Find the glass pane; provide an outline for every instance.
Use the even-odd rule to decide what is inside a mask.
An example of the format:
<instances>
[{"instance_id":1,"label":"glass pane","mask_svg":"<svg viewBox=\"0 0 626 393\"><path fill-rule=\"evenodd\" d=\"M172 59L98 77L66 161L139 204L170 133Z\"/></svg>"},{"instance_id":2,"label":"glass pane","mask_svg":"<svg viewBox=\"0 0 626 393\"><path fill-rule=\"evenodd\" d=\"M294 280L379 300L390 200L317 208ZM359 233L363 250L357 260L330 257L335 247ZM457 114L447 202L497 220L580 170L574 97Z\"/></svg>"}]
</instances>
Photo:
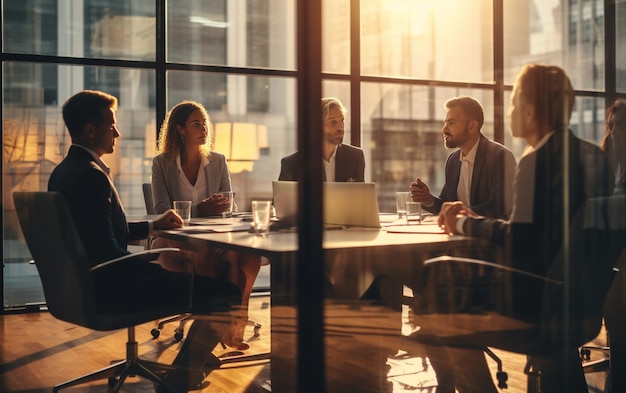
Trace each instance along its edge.
<instances>
[{"instance_id":1,"label":"glass pane","mask_svg":"<svg viewBox=\"0 0 626 393\"><path fill-rule=\"evenodd\" d=\"M296 150L297 146L297 134L295 126L295 79L259 76L255 77L195 72L171 71L168 75L168 109L183 100L188 99L200 102L205 106L215 128L215 123L251 123L257 126L257 130L267 137L267 143L259 147L259 154L249 166L230 157L227 151L218 151L227 155L233 189L236 193L235 201L241 211L251 211L250 201L254 199L272 200L272 180L277 180L280 172L280 159Z\"/></svg>"},{"instance_id":2,"label":"glass pane","mask_svg":"<svg viewBox=\"0 0 626 393\"><path fill-rule=\"evenodd\" d=\"M361 73L368 75L417 78L424 79L454 81L489 82L493 80L492 0L430 0L426 1L398 0L392 1L376 0L361 2Z\"/></svg>"},{"instance_id":3,"label":"glass pane","mask_svg":"<svg viewBox=\"0 0 626 393\"><path fill-rule=\"evenodd\" d=\"M149 0L135 0L131 2L123 0L76 0L59 2L51 0L30 1L2 1L3 13L3 50L7 52L31 54L69 56L76 57L139 60L154 60L156 44L155 1Z\"/></svg>"},{"instance_id":4,"label":"glass pane","mask_svg":"<svg viewBox=\"0 0 626 393\"><path fill-rule=\"evenodd\" d=\"M436 88L424 86L410 86L390 84L363 83L362 88L362 136L366 159L366 177L377 183L380 212L395 212L395 192L407 190L410 184L416 177L420 177L429 185L432 194L438 195L444 183L444 168L447 157L453 150L445 148L441 131L446 113L444 104L447 99L461 95L469 95L475 97L483 105L485 117L482 133L493 140L493 93L489 90L484 90L453 88Z\"/></svg>"},{"instance_id":5,"label":"glass pane","mask_svg":"<svg viewBox=\"0 0 626 393\"><path fill-rule=\"evenodd\" d=\"M351 49L350 34L351 23L350 0L324 0L322 4L322 71L330 73L347 74L350 72L350 53ZM346 104L342 99L342 104Z\"/></svg>"},{"instance_id":6,"label":"glass pane","mask_svg":"<svg viewBox=\"0 0 626 393\"><path fill-rule=\"evenodd\" d=\"M604 90L604 14L603 1L597 0L566 1L560 0L542 1L512 0L504 2L504 57L505 83L512 84L517 74L524 64L531 62L535 63L559 65L567 72L575 89Z\"/></svg>"},{"instance_id":7,"label":"glass pane","mask_svg":"<svg viewBox=\"0 0 626 393\"><path fill-rule=\"evenodd\" d=\"M611 37L613 42L608 43L616 46L616 68L617 92L626 93L626 42L622 37L626 36L626 17L626 1L615 1L616 13L616 33L615 37Z\"/></svg>"},{"instance_id":8,"label":"glass pane","mask_svg":"<svg viewBox=\"0 0 626 393\"><path fill-rule=\"evenodd\" d=\"M168 40L167 60L171 62L248 67L295 69L295 4L294 0L271 1L267 0L257 1L245 1L207 0L190 2L186 0L169 0L168 5L167 24Z\"/></svg>"},{"instance_id":9,"label":"glass pane","mask_svg":"<svg viewBox=\"0 0 626 393\"><path fill-rule=\"evenodd\" d=\"M64 157L71 143L61 115L61 106L69 96L83 89L93 89L106 91L118 97L119 109L117 113L118 125L121 134L114 153L103 157L112 170L112 175L127 214L131 216L144 215L145 211L141 183L148 179L156 134L155 109L149 104L154 101L154 73L147 70L97 67L63 66L27 63L3 63L3 161L2 165L3 187L3 257L7 267L4 272L4 301L9 305L43 301L43 295L39 289L39 280L33 265L27 265L30 256L22 237L15 213L12 195L13 191L33 191L46 190L49 176L54 168Z\"/></svg>"}]
</instances>

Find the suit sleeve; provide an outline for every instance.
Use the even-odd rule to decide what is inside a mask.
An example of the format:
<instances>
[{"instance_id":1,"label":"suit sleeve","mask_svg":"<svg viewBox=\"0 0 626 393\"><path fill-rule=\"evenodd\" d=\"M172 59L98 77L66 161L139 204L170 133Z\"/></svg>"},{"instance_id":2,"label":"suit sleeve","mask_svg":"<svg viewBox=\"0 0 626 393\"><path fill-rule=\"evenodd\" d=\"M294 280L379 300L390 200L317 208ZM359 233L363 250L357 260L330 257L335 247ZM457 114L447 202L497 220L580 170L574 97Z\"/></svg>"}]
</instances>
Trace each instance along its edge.
<instances>
[{"instance_id":1,"label":"suit sleeve","mask_svg":"<svg viewBox=\"0 0 626 393\"><path fill-rule=\"evenodd\" d=\"M364 182L365 180L364 176L365 172L365 161L364 154L363 150L359 149L357 151L358 157L357 161L356 174L356 181L359 182Z\"/></svg>"},{"instance_id":2,"label":"suit sleeve","mask_svg":"<svg viewBox=\"0 0 626 393\"><path fill-rule=\"evenodd\" d=\"M109 181L105 174L95 169L85 172L75 181L76 186L72 193L72 199L68 202L73 204L72 212L75 214L74 218L81 237L90 254L90 258L97 263L129 254L125 244L120 244L115 236L113 217L113 201L116 197ZM116 221L118 225L122 224Z\"/></svg>"},{"instance_id":3,"label":"suit sleeve","mask_svg":"<svg viewBox=\"0 0 626 393\"><path fill-rule=\"evenodd\" d=\"M473 175L484 177L487 182L479 182L485 189L479 193L484 195L483 201L470 207L478 214L495 218L499 218L506 219L510 217L513 206L513 185L515 173L516 162L514 156L509 150L502 148L492 152L492 159L488 160L482 173L476 173Z\"/></svg>"},{"instance_id":4,"label":"suit sleeve","mask_svg":"<svg viewBox=\"0 0 626 393\"><path fill-rule=\"evenodd\" d=\"M291 167L290 162L287 157L285 157L281 159L281 168L278 180L281 181L293 181L297 180L293 172Z\"/></svg>"},{"instance_id":5,"label":"suit sleeve","mask_svg":"<svg viewBox=\"0 0 626 393\"><path fill-rule=\"evenodd\" d=\"M172 203L167 189L168 179L166 179L165 174L164 162L163 157L158 156L153 159L151 183L152 183L152 190L154 207L156 212L160 214L172 208Z\"/></svg>"}]
</instances>

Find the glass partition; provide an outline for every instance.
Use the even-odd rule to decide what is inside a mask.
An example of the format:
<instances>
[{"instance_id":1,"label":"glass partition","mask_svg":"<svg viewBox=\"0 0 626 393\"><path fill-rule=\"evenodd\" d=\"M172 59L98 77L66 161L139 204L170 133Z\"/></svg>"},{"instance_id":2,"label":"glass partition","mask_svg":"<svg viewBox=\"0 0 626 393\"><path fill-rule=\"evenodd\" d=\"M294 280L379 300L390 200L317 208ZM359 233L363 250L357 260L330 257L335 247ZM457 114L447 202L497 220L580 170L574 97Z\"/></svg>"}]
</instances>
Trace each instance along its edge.
<instances>
[{"instance_id":1,"label":"glass partition","mask_svg":"<svg viewBox=\"0 0 626 393\"><path fill-rule=\"evenodd\" d=\"M603 2L596 0L567 1L563 0L539 1L514 0L503 2L504 8L504 57L504 80L506 84L513 84L515 77L523 65L527 63L553 64L562 67L568 74L575 89L596 90L604 90L604 22L605 18Z\"/></svg>"},{"instance_id":2,"label":"glass partition","mask_svg":"<svg viewBox=\"0 0 626 393\"><path fill-rule=\"evenodd\" d=\"M122 0L79 0L55 1L46 0L42 1L3 1L3 48L4 52L85 58L140 60L155 61L156 36L155 2L150 0L138 0L130 2Z\"/></svg>"},{"instance_id":3,"label":"glass partition","mask_svg":"<svg viewBox=\"0 0 626 393\"><path fill-rule=\"evenodd\" d=\"M185 0L169 0L167 4L167 61L176 63L281 69L295 69L294 53L295 49L295 0L261 1L244 1L208 0L189 2Z\"/></svg>"},{"instance_id":4,"label":"glass partition","mask_svg":"<svg viewBox=\"0 0 626 393\"><path fill-rule=\"evenodd\" d=\"M388 1L361 1L361 74L391 77L405 77L417 79L464 82L493 82L493 33L492 0L452 0L412 1L408 0Z\"/></svg>"}]
</instances>

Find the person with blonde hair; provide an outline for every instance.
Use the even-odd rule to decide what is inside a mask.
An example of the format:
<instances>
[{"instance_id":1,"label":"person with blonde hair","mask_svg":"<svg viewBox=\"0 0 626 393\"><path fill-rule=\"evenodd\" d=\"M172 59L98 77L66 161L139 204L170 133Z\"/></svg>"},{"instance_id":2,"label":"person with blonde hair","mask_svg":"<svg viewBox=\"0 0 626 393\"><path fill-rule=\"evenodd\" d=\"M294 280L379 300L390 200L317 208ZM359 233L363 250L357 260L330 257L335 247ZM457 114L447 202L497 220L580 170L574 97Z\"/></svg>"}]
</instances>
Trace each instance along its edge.
<instances>
[{"instance_id":1,"label":"person with blonde hair","mask_svg":"<svg viewBox=\"0 0 626 393\"><path fill-rule=\"evenodd\" d=\"M162 125L158 142L158 155L154 157L152 168L152 188L154 207L158 214L171 208L174 200L192 200L192 216L200 217L218 215L229 208L229 201L220 192L231 191L231 181L225 156L219 152L211 151L211 125L210 118L203 105L197 102L185 100L175 105L168 113ZM252 287L260 269L261 258L257 256L219 249L205 248L195 248L191 250L194 256L197 274L205 276L223 276L239 287L242 293L242 311L240 316L233 321L232 329L223 339L223 344L241 350L249 349L249 345L242 340L248 318L247 310ZM159 260L165 268L176 271L188 270L190 266L187 261L164 256ZM156 238L154 246L172 246L172 242L162 238Z\"/></svg>"},{"instance_id":2,"label":"person with blonde hair","mask_svg":"<svg viewBox=\"0 0 626 393\"><path fill-rule=\"evenodd\" d=\"M322 131L323 143L322 147L323 179L329 182L364 182L365 162L363 150L358 147L342 143L345 130L345 117L347 110L338 98L331 97L323 97L321 101ZM281 159L281 168L278 181L299 181L303 179L303 165L300 161L300 152L295 152Z\"/></svg>"}]
</instances>

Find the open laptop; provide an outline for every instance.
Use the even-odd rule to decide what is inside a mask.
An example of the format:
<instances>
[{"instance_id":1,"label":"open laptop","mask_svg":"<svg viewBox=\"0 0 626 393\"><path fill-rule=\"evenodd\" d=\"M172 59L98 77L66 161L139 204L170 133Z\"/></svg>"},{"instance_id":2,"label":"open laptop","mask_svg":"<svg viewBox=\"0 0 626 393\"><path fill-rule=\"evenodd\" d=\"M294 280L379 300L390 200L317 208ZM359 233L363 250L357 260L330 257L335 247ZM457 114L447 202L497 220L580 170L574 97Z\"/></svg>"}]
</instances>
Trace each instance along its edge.
<instances>
[{"instance_id":1,"label":"open laptop","mask_svg":"<svg viewBox=\"0 0 626 393\"><path fill-rule=\"evenodd\" d=\"M324 206L323 223L332 226L346 226L379 228L380 226L376 188L375 183L352 182L325 182L323 186ZM298 186L297 182L289 181L273 181L273 189L274 205L277 216L281 221L295 222L297 218L297 198Z\"/></svg>"}]
</instances>

